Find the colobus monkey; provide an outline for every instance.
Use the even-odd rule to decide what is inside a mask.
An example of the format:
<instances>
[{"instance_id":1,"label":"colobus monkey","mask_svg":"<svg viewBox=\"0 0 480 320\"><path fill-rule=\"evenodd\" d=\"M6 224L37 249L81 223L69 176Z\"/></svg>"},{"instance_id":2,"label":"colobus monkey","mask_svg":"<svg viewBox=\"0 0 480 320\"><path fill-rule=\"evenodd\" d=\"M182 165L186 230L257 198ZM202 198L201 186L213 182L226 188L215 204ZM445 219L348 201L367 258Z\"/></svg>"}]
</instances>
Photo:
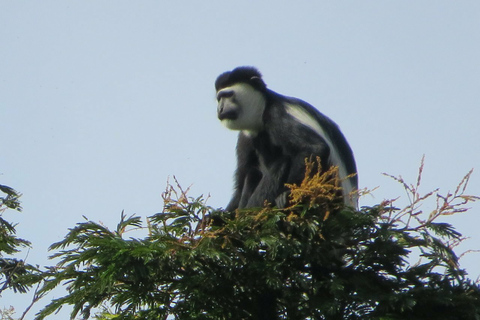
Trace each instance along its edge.
<instances>
[{"instance_id":1,"label":"colobus monkey","mask_svg":"<svg viewBox=\"0 0 480 320\"><path fill-rule=\"evenodd\" d=\"M218 103L217 113L219 119L227 128L240 131L237 144L237 167L235 175L235 193L225 210L230 211L240 208L262 207L265 201L280 207L285 207L287 203L288 188L284 184L301 183L305 174L305 159L318 156L321 160L321 169L326 170L333 166L338 166L339 178L342 184L344 201L348 205L356 207L356 199L351 199L350 192L358 187L357 176L345 178L349 175L356 174L356 165L352 151L345 138L336 124L309 104L299 99L283 96L267 88L259 71L252 67L240 67L222 74L216 80L215 85Z\"/></svg>"}]
</instances>

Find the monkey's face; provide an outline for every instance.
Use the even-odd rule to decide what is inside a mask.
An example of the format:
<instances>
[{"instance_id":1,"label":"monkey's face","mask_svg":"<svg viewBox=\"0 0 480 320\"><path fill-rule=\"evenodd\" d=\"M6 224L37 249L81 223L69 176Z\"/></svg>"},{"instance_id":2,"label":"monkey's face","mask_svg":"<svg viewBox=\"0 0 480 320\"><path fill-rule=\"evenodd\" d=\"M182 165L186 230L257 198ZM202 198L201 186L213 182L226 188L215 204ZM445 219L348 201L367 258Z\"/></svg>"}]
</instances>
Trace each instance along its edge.
<instances>
[{"instance_id":1,"label":"monkey's face","mask_svg":"<svg viewBox=\"0 0 480 320\"><path fill-rule=\"evenodd\" d=\"M258 132L263 128L263 116L266 101L264 95L248 84L244 83L238 83L228 87L220 89L217 93L217 102L218 100L217 114L223 125L232 130L242 130Z\"/></svg>"}]
</instances>

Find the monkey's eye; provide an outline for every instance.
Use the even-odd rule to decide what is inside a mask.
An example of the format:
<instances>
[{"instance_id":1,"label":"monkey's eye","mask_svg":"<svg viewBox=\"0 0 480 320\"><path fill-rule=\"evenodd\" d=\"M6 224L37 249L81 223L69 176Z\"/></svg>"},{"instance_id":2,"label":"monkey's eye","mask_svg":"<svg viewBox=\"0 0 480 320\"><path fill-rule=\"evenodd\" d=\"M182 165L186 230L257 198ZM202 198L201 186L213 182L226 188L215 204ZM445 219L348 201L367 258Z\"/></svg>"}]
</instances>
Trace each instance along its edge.
<instances>
[{"instance_id":1,"label":"monkey's eye","mask_svg":"<svg viewBox=\"0 0 480 320\"><path fill-rule=\"evenodd\" d=\"M234 95L234 91L232 90L223 90L219 92L218 92L217 96L217 100L220 100L222 98L229 98L233 96Z\"/></svg>"}]
</instances>

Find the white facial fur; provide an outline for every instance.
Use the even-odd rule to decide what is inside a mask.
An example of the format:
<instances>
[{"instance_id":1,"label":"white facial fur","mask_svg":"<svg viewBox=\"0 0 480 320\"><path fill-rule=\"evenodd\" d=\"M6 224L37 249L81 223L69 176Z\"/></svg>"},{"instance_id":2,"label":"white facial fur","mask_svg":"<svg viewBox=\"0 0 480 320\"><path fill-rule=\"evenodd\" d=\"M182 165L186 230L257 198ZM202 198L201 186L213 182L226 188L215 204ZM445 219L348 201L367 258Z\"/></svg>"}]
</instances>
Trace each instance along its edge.
<instances>
[{"instance_id":1,"label":"white facial fur","mask_svg":"<svg viewBox=\"0 0 480 320\"><path fill-rule=\"evenodd\" d=\"M221 121L224 126L232 130L237 130L246 131L245 133L249 134L259 132L263 127L263 113L265 109L265 98L262 93L261 93L248 84L244 83L238 83L228 87L218 90L217 95L223 91L234 91L233 97L227 99L232 99L239 107L238 117L234 120L230 119L224 119Z\"/></svg>"},{"instance_id":2,"label":"white facial fur","mask_svg":"<svg viewBox=\"0 0 480 320\"><path fill-rule=\"evenodd\" d=\"M311 129L324 139L328 145L330 150L331 150L330 154L329 161L333 165L338 167L339 173L339 177L343 191L344 197L346 204L356 207L357 199L352 199L350 195L354 189L351 179L346 179L347 175L347 171L343 163L340 159L338 151L333 144L328 136L318 122L306 111L301 107L297 105L293 104L285 104L287 113L289 114L298 121Z\"/></svg>"}]
</instances>

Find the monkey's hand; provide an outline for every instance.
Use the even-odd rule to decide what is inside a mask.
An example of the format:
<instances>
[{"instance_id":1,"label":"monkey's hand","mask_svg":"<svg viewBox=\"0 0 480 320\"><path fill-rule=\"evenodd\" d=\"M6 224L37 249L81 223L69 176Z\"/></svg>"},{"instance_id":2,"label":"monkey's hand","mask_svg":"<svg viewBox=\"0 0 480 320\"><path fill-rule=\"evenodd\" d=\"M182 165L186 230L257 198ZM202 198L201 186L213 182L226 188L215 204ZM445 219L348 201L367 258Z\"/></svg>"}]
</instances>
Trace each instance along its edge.
<instances>
[{"instance_id":1,"label":"monkey's hand","mask_svg":"<svg viewBox=\"0 0 480 320\"><path fill-rule=\"evenodd\" d=\"M288 200L289 191L286 191L282 193L275 199L275 204L277 208L284 208L287 206Z\"/></svg>"}]
</instances>

